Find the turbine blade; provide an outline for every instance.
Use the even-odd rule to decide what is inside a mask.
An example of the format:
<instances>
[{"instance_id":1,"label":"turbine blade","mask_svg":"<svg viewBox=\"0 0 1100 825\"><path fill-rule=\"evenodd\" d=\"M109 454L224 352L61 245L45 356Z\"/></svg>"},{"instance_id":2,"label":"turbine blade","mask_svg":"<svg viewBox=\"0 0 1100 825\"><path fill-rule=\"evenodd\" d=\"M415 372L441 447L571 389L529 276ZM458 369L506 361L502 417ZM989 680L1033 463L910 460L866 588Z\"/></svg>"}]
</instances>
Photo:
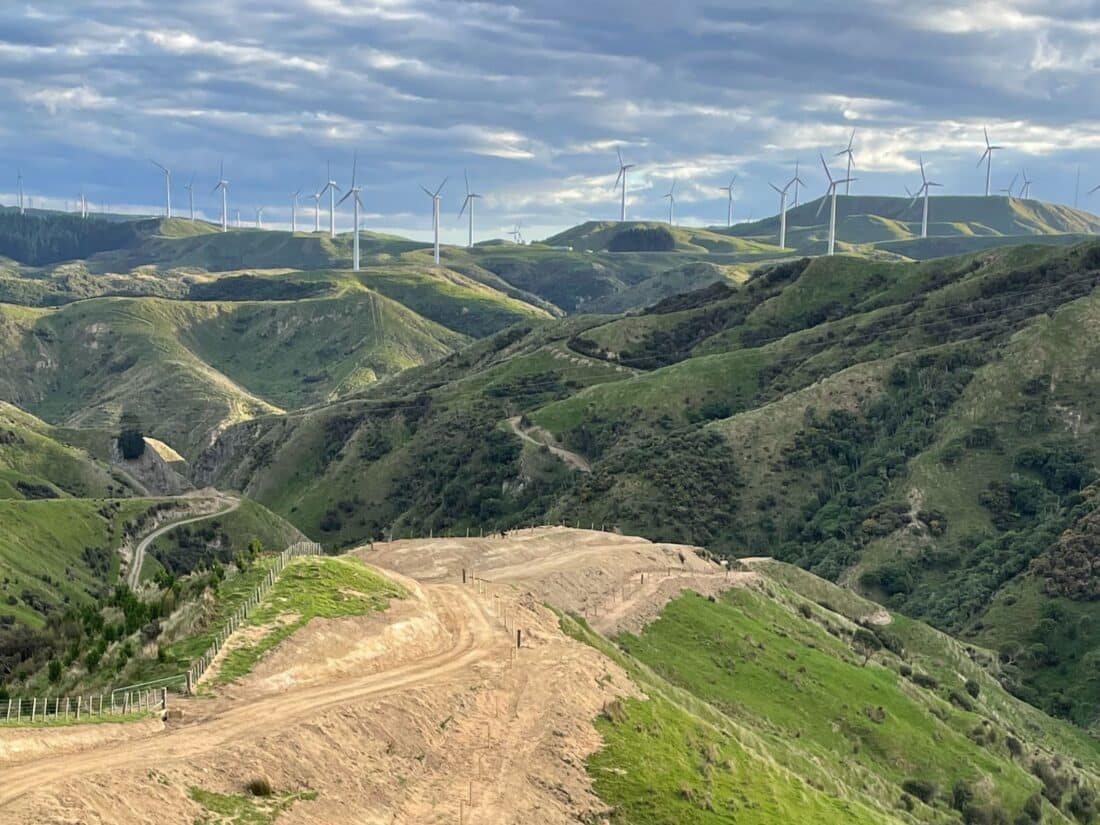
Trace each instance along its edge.
<instances>
[{"instance_id":1,"label":"turbine blade","mask_svg":"<svg viewBox=\"0 0 1100 825\"><path fill-rule=\"evenodd\" d=\"M420 187L424 193L428 195L430 197L434 197L434 194L424 186L422 184Z\"/></svg>"},{"instance_id":2,"label":"turbine blade","mask_svg":"<svg viewBox=\"0 0 1100 825\"><path fill-rule=\"evenodd\" d=\"M350 197L356 191L350 188L345 195L337 201L337 205L340 205Z\"/></svg>"},{"instance_id":3,"label":"turbine blade","mask_svg":"<svg viewBox=\"0 0 1100 825\"><path fill-rule=\"evenodd\" d=\"M819 217L821 213L828 198L832 191L833 187L831 185L826 194L821 197L820 202L818 208L815 213L815 217Z\"/></svg>"},{"instance_id":4,"label":"turbine blade","mask_svg":"<svg viewBox=\"0 0 1100 825\"><path fill-rule=\"evenodd\" d=\"M438 196L450 178L445 177L433 195Z\"/></svg>"},{"instance_id":5,"label":"turbine blade","mask_svg":"<svg viewBox=\"0 0 1100 825\"><path fill-rule=\"evenodd\" d=\"M465 168L464 170L465 190L468 196L470 193L469 180L468 176L468 172Z\"/></svg>"},{"instance_id":6,"label":"turbine blade","mask_svg":"<svg viewBox=\"0 0 1100 825\"><path fill-rule=\"evenodd\" d=\"M830 184L834 183L832 178L823 154L819 153L820 160L823 167L828 180Z\"/></svg>"}]
</instances>

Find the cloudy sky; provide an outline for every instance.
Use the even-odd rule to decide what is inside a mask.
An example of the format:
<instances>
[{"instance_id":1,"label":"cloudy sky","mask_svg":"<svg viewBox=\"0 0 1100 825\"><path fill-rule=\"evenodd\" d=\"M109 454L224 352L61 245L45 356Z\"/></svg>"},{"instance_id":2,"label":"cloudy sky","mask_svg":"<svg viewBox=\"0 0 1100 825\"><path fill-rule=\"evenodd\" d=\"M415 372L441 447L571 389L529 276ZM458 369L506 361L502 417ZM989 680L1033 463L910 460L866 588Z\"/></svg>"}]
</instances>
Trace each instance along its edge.
<instances>
[{"instance_id":1,"label":"cloudy sky","mask_svg":"<svg viewBox=\"0 0 1100 825\"><path fill-rule=\"evenodd\" d=\"M174 209L186 210L185 185L193 174L196 210L213 218L221 206L211 191L224 158L232 205L247 219L263 204L267 224L290 224L290 192L303 189L302 219L312 222L312 193L324 184L326 161L344 186L357 151L366 212L363 226L425 237L430 226L430 200L419 190L449 177L443 198L443 237L459 241L464 168L479 194L478 237L500 236L518 221L531 239L584 220L617 218L616 147L631 164L628 216L653 219L666 214L663 196L675 178L680 223L724 223L726 183L736 173L734 219L772 215L778 203L767 183L788 180L799 159L812 197L825 188L818 151L833 159L855 129L855 192L898 195L919 182L919 154L948 194L977 194L984 187L982 126L1005 148L994 160L994 188L1001 189L1026 168L1035 198L1072 204L1077 166L1082 167L1081 205L1100 212L1100 194L1084 195L1100 182L1100 10L1097 0L977 0L973 2L852 0L534 0L517 4L431 0L55 0L44 2L7 1L0 10L0 202L12 203L18 171L35 205L61 207L84 189L93 204L141 211L163 203L163 182L150 157L172 168Z\"/></svg>"}]
</instances>

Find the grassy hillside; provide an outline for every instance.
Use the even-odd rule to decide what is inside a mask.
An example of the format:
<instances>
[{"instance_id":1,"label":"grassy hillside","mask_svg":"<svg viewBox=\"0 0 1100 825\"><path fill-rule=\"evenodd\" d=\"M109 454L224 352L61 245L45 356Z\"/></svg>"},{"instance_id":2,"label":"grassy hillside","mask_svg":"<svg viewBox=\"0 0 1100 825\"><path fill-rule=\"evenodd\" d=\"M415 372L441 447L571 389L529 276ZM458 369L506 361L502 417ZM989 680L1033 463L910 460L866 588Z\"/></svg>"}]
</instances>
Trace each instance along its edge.
<instances>
[{"instance_id":1,"label":"grassy hillside","mask_svg":"<svg viewBox=\"0 0 1100 825\"><path fill-rule=\"evenodd\" d=\"M132 485L124 476L68 441L65 433L53 429L40 420L4 402L0 402L0 499L39 499L63 497L93 498L120 497L130 494Z\"/></svg>"},{"instance_id":2,"label":"grassy hillside","mask_svg":"<svg viewBox=\"0 0 1100 825\"><path fill-rule=\"evenodd\" d=\"M542 519L615 525L656 539L701 543L728 555L774 555L947 629L990 640L1026 626L1009 611L983 615L1080 514L1080 492L1098 477L1093 333L1100 300L1100 245L1019 247L918 264L849 258L793 260L740 284L721 283L663 301L640 314L575 318L502 333L466 351L364 390L360 398L295 416L271 416L228 430L200 462L200 479L245 489L315 538L337 546L384 534L501 527ZM1044 687L1060 673L1083 679L1095 641L1081 629L1072 660L1068 639L1016 658L1016 670L1004 676L1016 692L1055 712L1091 719L1093 705L1071 707ZM516 436L506 421L516 415L587 459L593 471L581 472ZM1014 640L1027 650L1037 643L1021 631Z\"/></svg>"},{"instance_id":3,"label":"grassy hillside","mask_svg":"<svg viewBox=\"0 0 1100 825\"><path fill-rule=\"evenodd\" d=\"M753 566L762 579L757 586L732 590L714 600L684 593L638 636L624 635L609 644L572 617L564 620L566 629L621 661L648 698L615 703L596 721L606 744L587 763L598 793L614 807L613 822L647 823L790 822L1087 822L1095 815L1100 766L1100 748L1085 733L1051 719L1006 693L998 684L999 668L994 653L959 643L921 623L883 613L876 605L788 565L773 563Z\"/></svg>"}]
</instances>

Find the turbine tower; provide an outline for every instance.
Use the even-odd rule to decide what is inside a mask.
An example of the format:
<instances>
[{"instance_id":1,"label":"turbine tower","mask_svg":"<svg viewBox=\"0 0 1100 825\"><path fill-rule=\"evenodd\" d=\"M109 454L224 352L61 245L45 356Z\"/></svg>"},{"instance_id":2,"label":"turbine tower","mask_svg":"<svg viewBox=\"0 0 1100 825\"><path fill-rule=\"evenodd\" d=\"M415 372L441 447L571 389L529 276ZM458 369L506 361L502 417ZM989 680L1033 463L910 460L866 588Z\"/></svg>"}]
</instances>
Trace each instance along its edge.
<instances>
[{"instance_id":1,"label":"turbine tower","mask_svg":"<svg viewBox=\"0 0 1100 825\"><path fill-rule=\"evenodd\" d=\"M986 162L987 168L985 191L985 197L991 196L991 166L993 153L1004 148L998 145L990 145L987 128L983 127L986 148L977 164L979 168L983 161Z\"/></svg>"},{"instance_id":2,"label":"turbine tower","mask_svg":"<svg viewBox=\"0 0 1100 825\"><path fill-rule=\"evenodd\" d=\"M172 217L171 206L171 173L168 168L155 161L150 161L165 174L166 194L166 205L165 216L170 219Z\"/></svg>"},{"instance_id":3,"label":"turbine tower","mask_svg":"<svg viewBox=\"0 0 1100 825\"><path fill-rule=\"evenodd\" d=\"M778 242L780 250L785 249L786 231L787 193L794 180L794 178L781 189L774 184L768 184L780 195L780 201L779 214L780 224Z\"/></svg>"},{"instance_id":4,"label":"turbine tower","mask_svg":"<svg viewBox=\"0 0 1100 825\"><path fill-rule=\"evenodd\" d=\"M291 199L292 234L297 232L297 207L301 190L300 188L290 195Z\"/></svg>"},{"instance_id":5,"label":"turbine tower","mask_svg":"<svg viewBox=\"0 0 1100 825\"><path fill-rule=\"evenodd\" d=\"M846 148L836 154L836 157L847 156L847 163L845 187L845 195L850 195L851 172L854 158L853 153L853 145L855 130L854 128L851 133L849 141Z\"/></svg>"},{"instance_id":6,"label":"turbine tower","mask_svg":"<svg viewBox=\"0 0 1100 825\"><path fill-rule=\"evenodd\" d=\"M674 192L676 181L674 177L671 184L670 189L664 196L669 202L669 216L668 223L670 227L674 225L674 219L675 199Z\"/></svg>"},{"instance_id":7,"label":"turbine tower","mask_svg":"<svg viewBox=\"0 0 1100 825\"><path fill-rule=\"evenodd\" d=\"M829 226L827 254L831 256L835 253L837 189L840 184L849 182L848 179L833 180L823 155L819 153L822 165L829 182L827 190L821 201L816 214L819 216L827 198L831 199L830 220Z\"/></svg>"},{"instance_id":8,"label":"turbine tower","mask_svg":"<svg viewBox=\"0 0 1100 825\"><path fill-rule=\"evenodd\" d=\"M622 157L620 149L616 149L619 165L618 175L615 184L617 186L621 183L621 197L620 222L625 222L626 210L625 212L626 198L627 173L630 169L634 168L635 164L625 164Z\"/></svg>"},{"instance_id":9,"label":"turbine tower","mask_svg":"<svg viewBox=\"0 0 1100 825\"><path fill-rule=\"evenodd\" d=\"M350 187L339 203L341 204L350 197L353 198L353 271L360 272L360 209L362 205L360 197L361 187L356 184L357 156L353 154L353 168Z\"/></svg>"},{"instance_id":10,"label":"turbine tower","mask_svg":"<svg viewBox=\"0 0 1100 825\"><path fill-rule=\"evenodd\" d=\"M331 173L331 163L328 166L328 180L325 186L321 191L322 195L328 192L330 196L330 206L329 210L330 220L330 239L336 239L335 220L335 210L336 202L335 195L340 189L337 184L332 178Z\"/></svg>"},{"instance_id":11,"label":"turbine tower","mask_svg":"<svg viewBox=\"0 0 1100 825\"><path fill-rule=\"evenodd\" d=\"M315 200L315 222L314 231L315 233L320 231L320 200L322 196L322 192L314 192L311 197Z\"/></svg>"},{"instance_id":12,"label":"turbine tower","mask_svg":"<svg viewBox=\"0 0 1100 825\"><path fill-rule=\"evenodd\" d=\"M1022 176L1023 180L1021 191L1021 199L1029 199L1030 195L1030 187L1033 181L1030 180L1027 176L1026 170L1023 170Z\"/></svg>"},{"instance_id":13,"label":"turbine tower","mask_svg":"<svg viewBox=\"0 0 1100 825\"><path fill-rule=\"evenodd\" d=\"M1016 181L1020 178L1018 174L1013 177L1009 187L999 190L1001 192L1006 194L1010 200L1013 196L1013 192L1015 188Z\"/></svg>"},{"instance_id":14,"label":"turbine tower","mask_svg":"<svg viewBox=\"0 0 1100 825\"><path fill-rule=\"evenodd\" d=\"M195 221L193 187L194 179L193 173L188 183L184 187L188 194L189 208L189 218L191 222Z\"/></svg>"},{"instance_id":15,"label":"turbine tower","mask_svg":"<svg viewBox=\"0 0 1100 825\"><path fill-rule=\"evenodd\" d=\"M263 224L262 220L263 214L265 207L261 206L256 208L256 228L263 229Z\"/></svg>"},{"instance_id":16,"label":"turbine tower","mask_svg":"<svg viewBox=\"0 0 1100 825\"><path fill-rule=\"evenodd\" d=\"M439 227L440 222L439 218L440 210L440 194L447 181L445 177L443 181L433 193L425 187L421 186L422 190L432 199L433 205L434 256L434 263L439 266L440 260Z\"/></svg>"},{"instance_id":17,"label":"turbine tower","mask_svg":"<svg viewBox=\"0 0 1100 825\"><path fill-rule=\"evenodd\" d=\"M228 204L227 197L229 181L224 178L224 163L221 162L219 168L219 178L218 182L211 193L221 190L222 198L222 203L221 224L222 232L228 232Z\"/></svg>"},{"instance_id":18,"label":"turbine tower","mask_svg":"<svg viewBox=\"0 0 1100 825\"><path fill-rule=\"evenodd\" d=\"M25 215L23 180L21 173L17 173L17 185L18 207L21 215Z\"/></svg>"},{"instance_id":19,"label":"turbine tower","mask_svg":"<svg viewBox=\"0 0 1100 825\"><path fill-rule=\"evenodd\" d=\"M241 223L240 210L238 207L235 211L235 222L236 228L241 228L242 224Z\"/></svg>"},{"instance_id":20,"label":"turbine tower","mask_svg":"<svg viewBox=\"0 0 1100 825\"><path fill-rule=\"evenodd\" d=\"M930 190L931 187L940 187L943 185L933 181L929 181L926 176L923 164L923 158L921 156L920 161L920 168L922 180L922 184L914 195L909 207L910 209L923 194L923 209L921 239L927 239Z\"/></svg>"},{"instance_id":21,"label":"turbine tower","mask_svg":"<svg viewBox=\"0 0 1100 825\"><path fill-rule=\"evenodd\" d=\"M519 245L523 243L522 233L520 229L520 224L516 223L513 230L512 230L506 234L511 236L514 244Z\"/></svg>"},{"instance_id":22,"label":"turbine tower","mask_svg":"<svg viewBox=\"0 0 1100 825\"><path fill-rule=\"evenodd\" d=\"M473 224L474 200L481 198L480 194L471 192L469 182L468 175L464 169L465 185L466 195L458 216L460 220L464 212L468 209L468 248L473 248L474 244L473 237Z\"/></svg>"},{"instance_id":23,"label":"turbine tower","mask_svg":"<svg viewBox=\"0 0 1100 825\"><path fill-rule=\"evenodd\" d=\"M729 185L721 188L721 189L727 193L727 228L732 228L732 214L733 198L732 194L733 186L737 178L736 173L731 179Z\"/></svg>"},{"instance_id":24,"label":"turbine tower","mask_svg":"<svg viewBox=\"0 0 1100 825\"><path fill-rule=\"evenodd\" d=\"M793 205L796 209L799 204L799 193L800 185L804 187L805 183L801 179L799 175L799 161L796 159L796 164L794 180L795 181Z\"/></svg>"}]
</instances>

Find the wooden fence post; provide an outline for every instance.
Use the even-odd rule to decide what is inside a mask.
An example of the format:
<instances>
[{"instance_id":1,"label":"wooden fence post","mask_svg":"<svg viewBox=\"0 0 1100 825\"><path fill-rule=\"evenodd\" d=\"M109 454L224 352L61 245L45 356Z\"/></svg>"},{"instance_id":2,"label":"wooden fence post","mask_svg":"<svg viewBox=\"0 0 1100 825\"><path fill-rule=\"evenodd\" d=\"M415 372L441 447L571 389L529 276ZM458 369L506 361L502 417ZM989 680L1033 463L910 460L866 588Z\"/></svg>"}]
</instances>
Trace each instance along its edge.
<instances>
[{"instance_id":1,"label":"wooden fence post","mask_svg":"<svg viewBox=\"0 0 1100 825\"><path fill-rule=\"evenodd\" d=\"M31 722L34 722L37 711L37 705L38 701L37 697L33 697L32 711Z\"/></svg>"}]
</instances>

